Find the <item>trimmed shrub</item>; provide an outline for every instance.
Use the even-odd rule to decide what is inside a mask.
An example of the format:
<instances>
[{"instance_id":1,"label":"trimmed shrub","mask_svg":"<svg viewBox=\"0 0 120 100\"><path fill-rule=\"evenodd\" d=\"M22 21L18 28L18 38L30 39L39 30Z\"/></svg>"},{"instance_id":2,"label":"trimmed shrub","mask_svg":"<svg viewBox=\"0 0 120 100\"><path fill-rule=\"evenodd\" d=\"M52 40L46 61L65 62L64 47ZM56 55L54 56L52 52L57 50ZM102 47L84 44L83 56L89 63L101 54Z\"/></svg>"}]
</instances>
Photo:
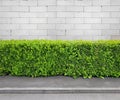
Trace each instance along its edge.
<instances>
[{"instance_id":1,"label":"trimmed shrub","mask_svg":"<svg viewBox=\"0 0 120 100\"><path fill-rule=\"evenodd\" d=\"M120 77L120 42L119 40L99 41L85 41L77 40L73 41L53 40L0 40L0 75L4 75L25 76L33 77L46 76L55 76L59 75L70 76L76 78L81 76L85 78L98 77L102 77L100 78L107 77Z\"/></svg>"}]
</instances>

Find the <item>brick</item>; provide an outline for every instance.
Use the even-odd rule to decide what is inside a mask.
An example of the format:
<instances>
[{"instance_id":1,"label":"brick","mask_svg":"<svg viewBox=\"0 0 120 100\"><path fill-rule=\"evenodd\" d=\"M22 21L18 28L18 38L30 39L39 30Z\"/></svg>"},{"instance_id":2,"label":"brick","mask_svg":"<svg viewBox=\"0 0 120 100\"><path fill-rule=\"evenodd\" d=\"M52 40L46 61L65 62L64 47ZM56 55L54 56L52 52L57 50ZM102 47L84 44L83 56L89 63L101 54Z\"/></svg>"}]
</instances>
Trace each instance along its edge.
<instances>
[{"instance_id":1,"label":"brick","mask_svg":"<svg viewBox=\"0 0 120 100\"><path fill-rule=\"evenodd\" d=\"M87 18L92 17L92 13L79 12L75 12L75 17L87 17L85 18L89 17Z\"/></svg>"},{"instance_id":2,"label":"brick","mask_svg":"<svg viewBox=\"0 0 120 100\"><path fill-rule=\"evenodd\" d=\"M0 18L0 24L10 24L11 23L11 19L9 18Z\"/></svg>"},{"instance_id":3,"label":"brick","mask_svg":"<svg viewBox=\"0 0 120 100\"><path fill-rule=\"evenodd\" d=\"M91 7L84 7L84 11L87 12L100 12L101 11L101 7L97 7L99 6L95 7L89 6Z\"/></svg>"},{"instance_id":4,"label":"brick","mask_svg":"<svg viewBox=\"0 0 120 100\"><path fill-rule=\"evenodd\" d=\"M12 18L11 21L11 23L16 24L14 23L19 23L17 24L22 23L29 23L29 19L27 18Z\"/></svg>"},{"instance_id":5,"label":"brick","mask_svg":"<svg viewBox=\"0 0 120 100\"><path fill-rule=\"evenodd\" d=\"M120 0L112 0L110 1L111 5L120 5Z\"/></svg>"},{"instance_id":6,"label":"brick","mask_svg":"<svg viewBox=\"0 0 120 100\"><path fill-rule=\"evenodd\" d=\"M102 18L102 23L120 23L119 20L119 18Z\"/></svg>"},{"instance_id":7,"label":"brick","mask_svg":"<svg viewBox=\"0 0 120 100\"><path fill-rule=\"evenodd\" d=\"M93 6L97 6L104 5L108 5L109 7L110 3L110 0L93 0L92 3Z\"/></svg>"},{"instance_id":8,"label":"brick","mask_svg":"<svg viewBox=\"0 0 120 100\"><path fill-rule=\"evenodd\" d=\"M63 35L65 36L65 30L48 30L48 35L60 36Z\"/></svg>"},{"instance_id":9,"label":"brick","mask_svg":"<svg viewBox=\"0 0 120 100\"><path fill-rule=\"evenodd\" d=\"M30 12L46 12L47 11L47 7L43 6L41 7L30 7Z\"/></svg>"},{"instance_id":10,"label":"brick","mask_svg":"<svg viewBox=\"0 0 120 100\"><path fill-rule=\"evenodd\" d=\"M120 24L110 24L110 29L120 29Z\"/></svg>"},{"instance_id":11,"label":"brick","mask_svg":"<svg viewBox=\"0 0 120 100\"><path fill-rule=\"evenodd\" d=\"M91 25L92 29L110 29L110 24L93 24Z\"/></svg>"},{"instance_id":12,"label":"brick","mask_svg":"<svg viewBox=\"0 0 120 100\"><path fill-rule=\"evenodd\" d=\"M41 6L46 5L56 5L56 0L38 0L38 5L40 6L43 5Z\"/></svg>"},{"instance_id":13,"label":"brick","mask_svg":"<svg viewBox=\"0 0 120 100\"><path fill-rule=\"evenodd\" d=\"M5 17L3 18L10 17L19 17L20 16L18 12L0 12L0 17Z\"/></svg>"},{"instance_id":14,"label":"brick","mask_svg":"<svg viewBox=\"0 0 120 100\"><path fill-rule=\"evenodd\" d=\"M57 17L74 17L74 12L57 12Z\"/></svg>"},{"instance_id":15,"label":"brick","mask_svg":"<svg viewBox=\"0 0 120 100\"><path fill-rule=\"evenodd\" d=\"M67 18L66 21L66 23L84 23L84 18Z\"/></svg>"},{"instance_id":16,"label":"brick","mask_svg":"<svg viewBox=\"0 0 120 100\"><path fill-rule=\"evenodd\" d=\"M28 18L30 19L30 23L47 23L47 18Z\"/></svg>"},{"instance_id":17,"label":"brick","mask_svg":"<svg viewBox=\"0 0 120 100\"><path fill-rule=\"evenodd\" d=\"M37 24L20 24L20 29L37 29Z\"/></svg>"},{"instance_id":18,"label":"brick","mask_svg":"<svg viewBox=\"0 0 120 100\"><path fill-rule=\"evenodd\" d=\"M60 29L58 30L65 29L73 29L74 27L74 25L72 24L56 24L56 29Z\"/></svg>"},{"instance_id":19,"label":"brick","mask_svg":"<svg viewBox=\"0 0 120 100\"><path fill-rule=\"evenodd\" d=\"M75 24L75 29L78 29L76 30L81 29L83 30L84 29L91 29L91 24Z\"/></svg>"},{"instance_id":20,"label":"brick","mask_svg":"<svg viewBox=\"0 0 120 100\"><path fill-rule=\"evenodd\" d=\"M107 18L111 16L110 13L111 12L93 12L95 13L91 13L91 17L95 18L93 17L99 17L99 18L103 17L107 17Z\"/></svg>"},{"instance_id":21,"label":"brick","mask_svg":"<svg viewBox=\"0 0 120 100\"><path fill-rule=\"evenodd\" d=\"M65 18L48 18L48 23L57 23L55 24L60 23L65 23Z\"/></svg>"},{"instance_id":22,"label":"brick","mask_svg":"<svg viewBox=\"0 0 120 100\"><path fill-rule=\"evenodd\" d=\"M47 29L45 30L50 29L55 29L55 24L38 24L38 29L42 29L40 30Z\"/></svg>"},{"instance_id":23,"label":"brick","mask_svg":"<svg viewBox=\"0 0 120 100\"><path fill-rule=\"evenodd\" d=\"M37 6L37 0L20 0L20 6Z\"/></svg>"},{"instance_id":24,"label":"brick","mask_svg":"<svg viewBox=\"0 0 120 100\"><path fill-rule=\"evenodd\" d=\"M0 30L8 30L15 29L19 29L19 24L0 24Z\"/></svg>"},{"instance_id":25,"label":"brick","mask_svg":"<svg viewBox=\"0 0 120 100\"><path fill-rule=\"evenodd\" d=\"M34 36L34 35L37 36L35 35L39 36L42 35L40 36L45 35L47 35L47 30L28 30L29 34L29 35Z\"/></svg>"},{"instance_id":26,"label":"brick","mask_svg":"<svg viewBox=\"0 0 120 100\"><path fill-rule=\"evenodd\" d=\"M116 11L120 11L120 6L102 6L101 10L102 8L102 11L111 12Z\"/></svg>"},{"instance_id":27,"label":"brick","mask_svg":"<svg viewBox=\"0 0 120 100\"><path fill-rule=\"evenodd\" d=\"M75 5L88 6L92 5L92 4L91 0L75 0Z\"/></svg>"},{"instance_id":28,"label":"brick","mask_svg":"<svg viewBox=\"0 0 120 100\"><path fill-rule=\"evenodd\" d=\"M101 23L101 18L85 18L85 23Z\"/></svg>"},{"instance_id":29,"label":"brick","mask_svg":"<svg viewBox=\"0 0 120 100\"><path fill-rule=\"evenodd\" d=\"M67 5L65 6L70 5L74 5L74 0L57 0L57 5Z\"/></svg>"}]
</instances>

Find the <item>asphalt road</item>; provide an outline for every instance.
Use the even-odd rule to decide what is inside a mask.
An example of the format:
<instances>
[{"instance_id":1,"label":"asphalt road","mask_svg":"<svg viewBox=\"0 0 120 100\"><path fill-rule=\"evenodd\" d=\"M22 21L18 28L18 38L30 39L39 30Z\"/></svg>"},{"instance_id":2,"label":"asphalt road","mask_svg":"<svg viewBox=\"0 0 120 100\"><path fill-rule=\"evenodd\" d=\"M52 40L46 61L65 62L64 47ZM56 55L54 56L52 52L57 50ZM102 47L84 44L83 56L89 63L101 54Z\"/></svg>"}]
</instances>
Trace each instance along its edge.
<instances>
[{"instance_id":1,"label":"asphalt road","mask_svg":"<svg viewBox=\"0 0 120 100\"><path fill-rule=\"evenodd\" d=\"M0 94L0 100L120 100L120 95L119 93L115 93L107 94L108 93L102 94L103 93L99 94L92 93L90 94Z\"/></svg>"}]
</instances>

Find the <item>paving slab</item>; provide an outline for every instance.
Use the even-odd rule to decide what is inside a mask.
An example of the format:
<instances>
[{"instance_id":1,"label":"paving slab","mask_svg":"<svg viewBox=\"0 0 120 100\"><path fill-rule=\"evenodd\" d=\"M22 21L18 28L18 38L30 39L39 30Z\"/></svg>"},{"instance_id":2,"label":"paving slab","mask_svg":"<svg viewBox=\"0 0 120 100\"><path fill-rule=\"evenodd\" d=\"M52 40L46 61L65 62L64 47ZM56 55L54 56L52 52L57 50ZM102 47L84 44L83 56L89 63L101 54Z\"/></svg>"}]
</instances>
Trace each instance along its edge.
<instances>
[{"instance_id":1,"label":"paving slab","mask_svg":"<svg viewBox=\"0 0 120 100\"><path fill-rule=\"evenodd\" d=\"M49 77L29 78L31 77L21 77L5 76L1 76L0 79L0 93L3 94L7 93L12 94L16 93L27 94L38 94L36 93L43 94L53 94L58 93L56 94L73 93L120 93L120 78L108 78L102 79L100 78L84 79L80 77L81 78L74 79L70 77L61 76Z\"/></svg>"}]
</instances>

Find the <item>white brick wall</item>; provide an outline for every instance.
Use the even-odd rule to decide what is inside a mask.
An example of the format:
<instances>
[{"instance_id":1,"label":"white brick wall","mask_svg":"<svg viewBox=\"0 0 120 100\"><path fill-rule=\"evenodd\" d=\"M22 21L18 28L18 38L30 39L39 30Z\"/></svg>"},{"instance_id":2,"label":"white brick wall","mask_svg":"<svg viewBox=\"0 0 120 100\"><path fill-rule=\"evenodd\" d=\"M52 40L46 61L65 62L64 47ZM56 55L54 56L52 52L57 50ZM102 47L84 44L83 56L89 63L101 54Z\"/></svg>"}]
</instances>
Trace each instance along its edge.
<instances>
[{"instance_id":1,"label":"white brick wall","mask_svg":"<svg viewBox=\"0 0 120 100\"><path fill-rule=\"evenodd\" d=\"M62 39L66 40L81 39L89 40L110 39L120 39L120 0L0 0L0 39Z\"/></svg>"}]
</instances>

